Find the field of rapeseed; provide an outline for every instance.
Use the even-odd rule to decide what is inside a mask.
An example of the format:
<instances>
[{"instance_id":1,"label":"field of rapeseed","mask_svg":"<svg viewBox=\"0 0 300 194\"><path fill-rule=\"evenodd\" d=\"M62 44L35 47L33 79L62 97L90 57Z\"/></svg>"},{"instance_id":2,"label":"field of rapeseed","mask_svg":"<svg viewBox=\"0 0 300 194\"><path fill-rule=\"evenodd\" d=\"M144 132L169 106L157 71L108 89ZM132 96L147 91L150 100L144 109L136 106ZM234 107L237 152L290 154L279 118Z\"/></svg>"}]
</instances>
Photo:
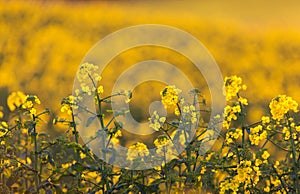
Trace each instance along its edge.
<instances>
[{"instance_id":1,"label":"field of rapeseed","mask_svg":"<svg viewBox=\"0 0 300 194\"><path fill-rule=\"evenodd\" d=\"M0 8L0 122L0 193L266 193L300 193L300 127L297 101L300 102L299 92L300 29L298 25L300 18L295 12L300 4L291 1L284 5L275 2L272 6L259 2L248 4L249 8L257 8L252 12L244 13L245 6L233 1L219 5L188 2L187 6L176 3L169 7L166 2L161 2L159 10L156 3L145 3L131 1L71 2L34 1L30 2L15 1L0 1ZM90 77L84 77L77 71L80 64L86 76L97 70L93 64L81 64L82 59L90 48L103 37L121 28L143 23L155 23L171 25L187 31L199 39L214 56L225 78L223 89L227 103L223 114L213 116L214 125L208 125L210 94L201 73L197 74L185 57L161 48L139 48L121 53L117 58L112 60L102 76L95 80L95 87L87 89L84 85L71 95L75 76L79 81L85 79L92 81ZM173 118L168 118L155 111L151 115L138 117L149 113L139 108L150 104L144 94L148 92L147 88L137 88L137 91L122 91L109 97L110 89L117 78L127 67L142 60L158 59L164 60L179 67L187 67L181 70L189 75L198 89L191 91L194 100L189 102L180 96L181 90L173 85L152 88L148 98L158 98ZM127 103L134 104L133 110L140 121L146 121L155 132L151 138L141 139L129 138L121 123L116 121L107 104L115 97L124 97ZM78 111L90 111L79 104L86 95L95 97L96 112L90 112L91 116L86 126L98 121L100 127L87 143L81 139L76 118ZM92 145L95 138L102 138L105 143L98 151ZM138 165L148 162L157 164L154 168L144 170ZM116 155L115 151L120 144L129 148L127 152ZM113 162L119 162L117 158L122 158L122 169L110 164ZM214 143L211 149L204 152L201 148ZM219 134L213 134L219 127L223 128ZM127 111L120 110L118 116L124 115ZM166 72L162 72L162 76L170 76ZM202 7L206 7L214 11L207 11ZM192 131L194 124L196 129Z\"/></svg>"}]
</instances>

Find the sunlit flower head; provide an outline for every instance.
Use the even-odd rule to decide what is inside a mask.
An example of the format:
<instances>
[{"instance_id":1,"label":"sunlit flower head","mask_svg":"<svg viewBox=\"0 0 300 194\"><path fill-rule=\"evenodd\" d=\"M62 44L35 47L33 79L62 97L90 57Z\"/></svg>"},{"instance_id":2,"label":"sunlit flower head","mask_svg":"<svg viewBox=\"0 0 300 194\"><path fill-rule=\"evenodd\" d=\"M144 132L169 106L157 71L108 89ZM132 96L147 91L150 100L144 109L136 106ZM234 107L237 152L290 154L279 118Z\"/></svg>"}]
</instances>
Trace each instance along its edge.
<instances>
[{"instance_id":1,"label":"sunlit flower head","mask_svg":"<svg viewBox=\"0 0 300 194\"><path fill-rule=\"evenodd\" d=\"M97 82L101 80L101 76L97 73L98 68L99 67L95 65L90 63L83 63L80 67L79 71L77 73L77 77L78 81L82 83L82 82L89 81L87 80Z\"/></svg>"},{"instance_id":2,"label":"sunlit flower head","mask_svg":"<svg viewBox=\"0 0 300 194\"><path fill-rule=\"evenodd\" d=\"M166 86L160 93L162 102L166 109L167 108L172 108L176 107L178 102L179 102L179 96L178 96L181 92L181 90L177 88L173 85L169 86Z\"/></svg>"},{"instance_id":3,"label":"sunlit flower head","mask_svg":"<svg viewBox=\"0 0 300 194\"><path fill-rule=\"evenodd\" d=\"M289 112L288 111L298 112L298 103L291 98L291 97L284 95L279 95L273 99L269 105L270 111L274 120L279 120L283 119L285 114Z\"/></svg>"},{"instance_id":4,"label":"sunlit flower head","mask_svg":"<svg viewBox=\"0 0 300 194\"><path fill-rule=\"evenodd\" d=\"M229 101L233 98L236 97L237 97L238 92L241 90L246 90L246 85L243 85L242 82L242 78L239 77L235 75L227 77L225 77L225 78L223 90L225 96L226 94L226 100ZM244 104L246 105L247 103L246 99L242 98L239 100Z\"/></svg>"}]
</instances>

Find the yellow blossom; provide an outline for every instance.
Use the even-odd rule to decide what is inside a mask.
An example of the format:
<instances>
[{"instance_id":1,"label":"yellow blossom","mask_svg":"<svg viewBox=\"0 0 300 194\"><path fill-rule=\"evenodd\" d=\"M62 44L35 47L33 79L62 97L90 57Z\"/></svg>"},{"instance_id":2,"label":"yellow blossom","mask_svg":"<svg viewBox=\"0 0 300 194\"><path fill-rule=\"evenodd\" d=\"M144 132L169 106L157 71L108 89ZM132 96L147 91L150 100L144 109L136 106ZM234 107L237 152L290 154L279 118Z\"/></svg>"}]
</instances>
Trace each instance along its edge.
<instances>
[{"instance_id":1,"label":"yellow blossom","mask_svg":"<svg viewBox=\"0 0 300 194\"><path fill-rule=\"evenodd\" d=\"M17 91L18 92L13 92L8 96L7 100L7 104L10 110L10 111L14 111L17 107L19 107L24 103L25 103L27 97L23 92Z\"/></svg>"},{"instance_id":2,"label":"yellow blossom","mask_svg":"<svg viewBox=\"0 0 300 194\"><path fill-rule=\"evenodd\" d=\"M269 105L270 111L271 111L272 117L275 120L279 120L283 119L284 115L289 111L298 112L298 103L291 98L291 97L284 95L280 95L273 99Z\"/></svg>"},{"instance_id":3,"label":"yellow blossom","mask_svg":"<svg viewBox=\"0 0 300 194\"><path fill-rule=\"evenodd\" d=\"M94 64L88 63L86 62L81 65L78 72L77 73L77 78L80 83L84 82L88 80L93 79L93 81L100 81L101 79L101 75L100 77L98 73L95 72L98 70L98 66L92 65Z\"/></svg>"},{"instance_id":4,"label":"yellow blossom","mask_svg":"<svg viewBox=\"0 0 300 194\"><path fill-rule=\"evenodd\" d=\"M149 127L155 130L155 131L159 131L161 127L164 123L166 121L166 117L160 117L157 112L158 111L154 111L151 117L152 118L148 118L149 122Z\"/></svg>"},{"instance_id":5,"label":"yellow blossom","mask_svg":"<svg viewBox=\"0 0 300 194\"><path fill-rule=\"evenodd\" d=\"M270 117L268 116L262 116L261 120L262 122L262 124L266 124L270 123Z\"/></svg>"},{"instance_id":6,"label":"yellow blossom","mask_svg":"<svg viewBox=\"0 0 300 194\"><path fill-rule=\"evenodd\" d=\"M103 86L99 86L97 89L97 93L99 94L103 94L104 91Z\"/></svg>"},{"instance_id":7,"label":"yellow blossom","mask_svg":"<svg viewBox=\"0 0 300 194\"><path fill-rule=\"evenodd\" d=\"M139 157L144 157L149 155L149 151L147 147L144 143L142 143L138 142L134 144L130 146L129 146L127 154L127 159L132 161L138 158Z\"/></svg>"},{"instance_id":8,"label":"yellow blossom","mask_svg":"<svg viewBox=\"0 0 300 194\"><path fill-rule=\"evenodd\" d=\"M63 169L67 169L68 168L73 164L69 162L61 165Z\"/></svg>"},{"instance_id":9,"label":"yellow blossom","mask_svg":"<svg viewBox=\"0 0 300 194\"><path fill-rule=\"evenodd\" d=\"M246 90L246 85L242 85L242 78L238 77L239 76L233 75L235 76L225 77L223 91L226 96L226 100L229 101L233 98L236 97L237 97L238 92L241 90ZM241 99L241 103L246 105L248 103L243 99Z\"/></svg>"},{"instance_id":10,"label":"yellow blossom","mask_svg":"<svg viewBox=\"0 0 300 194\"><path fill-rule=\"evenodd\" d=\"M177 106L177 104L179 101L179 93L181 93L181 90L177 88L173 85L169 86L166 86L163 91L160 92L162 102L166 109L167 108L174 108L174 111Z\"/></svg>"},{"instance_id":11,"label":"yellow blossom","mask_svg":"<svg viewBox=\"0 0 300 194\"><path fill-rule=\"evenodd\" d=\"M80 155L81 160L82 159L86 158L86 154L85 154L81 152Z\"/></svg>"},{"instance_id":12,"label":"yellow blossom","mask_svg":"<svg viewBox=\"0 0 300 194\"><path fill-rule=\"evenodd\" d=\"M269 155L268 151L264 151L262 155L262 158L266 160L270 157L270 153Z\"/></svg>"}]
</instances>

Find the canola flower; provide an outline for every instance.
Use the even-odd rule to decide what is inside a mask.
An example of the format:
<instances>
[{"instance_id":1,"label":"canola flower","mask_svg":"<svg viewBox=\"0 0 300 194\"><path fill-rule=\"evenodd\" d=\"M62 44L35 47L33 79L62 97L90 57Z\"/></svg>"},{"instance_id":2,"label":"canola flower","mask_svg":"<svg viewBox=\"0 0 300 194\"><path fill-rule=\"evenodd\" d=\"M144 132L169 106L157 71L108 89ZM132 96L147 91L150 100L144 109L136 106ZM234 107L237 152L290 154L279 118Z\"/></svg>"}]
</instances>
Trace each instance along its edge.
<instances>
[{"instance_id":1,"label":"canola flower","mask_svg":"<svg viewBox=\"0 0 300 194\"><path fill-rule=\"evenodd\" d=\"M126 103L129 103L131 101L132 97L132 91L130 90L121 90L121 92L120 90L118 94L126 97L125 100Z\"/></svg>"},{"instance_id":2,"label":"canola flower","mask_svg":"<svg viewBox=\"0 0 300 194\"><path fill-rule=\"evenodd\" d=\"M101 81L102 77L96 72L98 70L98 66L96 66L93 64L86 62L81 65L77 74L77 78L80 83L86 82L87 81L91 81L91 77L92 78L96 79L93 81Z\"/></svg>"},{"instance_id":3,"label":"canola flower","mask_svg":"<svg viewBox=\"0 0 300 194\"><path fill-rule=\"evenodd\" d=\"M176 130L172 132L170 136L172 139L174 143L175 144L179 145L186 146L187 140L188 142L189 134L184 131L186 130L181 129L180 130Z\"/></svg>"},{"instance_id":4,"label":"canola flower","mask_svg":"<svg viewBox=\"0 0 300 194\"><path fill-rule=\"evenodd\" d=\"M36 110L34 107L34 104L41 104L40 100L39 99L36 95L32 95L32 96L27 95L26 98L25 102L23 103L22 108L25 109L29 110L31 114L36 114L37 111Z\"/></svg>"},{"instance_id":5,"label":"canola flower","mask_svg":"<svg viewBox=\"0 0 300 194\"><path fill-rule=\"evenodd\" d=\"M15 92L13 92L8 96L7 100L7 104L10 110L10 111L14 111L17 107L18 108L26 101L27 97L23 92L19 91Z\"/></svg>"},{"instance_id":6,"label":"canola flower","mask_svg":"<svg viewBox=\"0 0 300 194\"><path fill-rule=\"evenodd\" d=\"M259 145L260 142L266 140L268 134L266 130L265 131L262 125L258 125L258 126L251 128L250 129L249 139L252 145Z\"/></svg>"},{"instance_id":7,"label":"canola flower","mask_svg":"<svg viewBox=\"0 0 300 194\"><path fill-rule=\"evenodd\" d=\"M243 113L242 114L243 107L248 105L248 103L247 99L240 96L239 93L242 90L246 90L247 86L244 84L242 84L242 78L235 75L227 77L224 78L223 92L226 97L226 101L232 104L226 106L223 113L224 118L223 125L224 128L229 129L231 125L232 121L236 120L238 119L237 115L242 115Z\"/></svg>"},{"instance_id":8,"label":"canola flower","mask_svg":"<svg viewBox=\"0 0 300 194\"><path fill-rule=\"evenodd\" d=\"M122 135L122 131L120 129L116 128L113 128L109 130L108 133L110 136L107 138L110 138L110 141L114 144L118 144L119 142L119 137L123 136Z\"/></svg>"},{"instance_id":9,"label":"canola flower","mask_svg":"<svg viewBox=\"0 0 300 194\"><path fill-rule=\"evenodd\" d=\"M8 131L9 127L7 123L4 121L3 120L0 124L0 138L6 135Z\"/></svg>"},{"instance_id":10,"label":"canola flower","mask_svg":"<svg viewBox=\"0 0 300 194\"><path fill-rule=\"evenodd\" d=\"M79 98L71 95L67 97L62 100L61 105L62 105L60 110L62 113L65 112L69 115L72 115L73 109L77 109L78 107L77 102Z\"/></svg>"},{"instance_id":11,"label":"canola flower","mask_svg":"<svg viewBox=\"0 0 300 194\"><path fill-rule=\"evenodd\" d=\"M159 136L159 137L155 139L154 144L157 148L162 147L160 146L164 146L170 141L167 136L163 135Z\"/></svg>"},{"instance_id":12,"label":"canola flower","mask_svg":"<svg viewBox=\"0 0 300 194\"><path fill-rule=\"evenodd\" d=\"M223 88L223 92L226 97L226 101L230 101L237 96L240 90L246 90L246 85L242 84L242 78L235 75L227 77L225 77L225 79ZM241 104L247 104L247 100L243 98L238 99L243 103Z\"/></svg>"},{"instance_id":13,"label":"canola flower","mask_svg":"<svg viewBox=\"0 0 300 194\"><path fill-rule=\"evenodd\" d=\"M226 179L226 180L220 183L220 189L219 194L224 194L227 192L225 191L230 191L234 194L238 194L237 193L239 189L239 181L235 179Z\"/></svg>"},{"instance_id":14,"label":"canola flower","mask_svg":"<svg viewBox=\"0 0 300 194\"><path fill-rule=\"evenodd\" d=\"M166 117L160 117L157 112L158 111L154 111L152 115L151 114L151 118L148 118L149 122L149 127L155 130L155 131L159 131L162 126L166 120Z\"/></svg>"},{"instance_id":15,"label":"canola flower","mask_svg":"<svg viewBox=\"0 0 300 194\"><path fill-rule=\"evenodd\" d=\"M237 114L241 113L241 108L239 104L232 106L227 105L224 110L224 118L225 118L223 122L223 126L224 128L229 129L230 126L232 121L235 120L237 120Z\"/></svg>"},{"instance_id":16,"label":"canola flower","mask_svg":"<svg viewBox=\"0 0 300 194\"><path fill-rule=\"evenodd\" d=\"M36 109L34 108L34 104L41 104L40 99L35 95L26 95L22 92L18 91L17 92L13 92L8 96L7 100L7 104L11 112L12 111L16 110L16 108L18 108L29 111L32 115L36 114Z\"/></svg>"},{"instance_id":17,"label":"canola flower","mask_svg":"<svg viewBox=\"0 0 300 194\"><path fill-rule=\"evenodd\" d=\"M139 157L145 157L149 155L149 151L147 147L144 143L138 142L136 142L136 143L130 146L129 146L127 154L127 160L133 161L137 159ZM143 158L142 159L143 161Z\"/></svg>"},{"instance_id":18,"label":"canola flower","mask_svg":"<svg viewBox=\"0 0 300 194\"><path fill-rule=\"evenodd\" d=\"M225 142L228 144L230 144L234 142L234 140L236 140L240 138L241 136L242 138L242 129L236 128L238 129L232 130L227 132L226 135Z\"/></svg>"},{"instance_id":19,"label":"canola flower","mask_svg":"<svg viewBox=\"0 0 300 194\"><path fill-rule=\"evenodd\" d=\"M270 110L273 119L279 121L284 118L285 114L287 114L289 111L298 112L298 103L291 98L291 97L284 95L278 95L277 97L273 98L270 104L269 105Z\"/></svg>"},{"instance_id":20,"label":"canola flower","mask_svg":"<svg viewBox=\"0 0 300 194\"><path fill-rule=\"evenodd\" d=\"M175 86L173 85L169 85L171 86L167 86L160 92L161 100L162 103L166 109L169 108L174 109L175 114L178 116L180 113L180 112L177 106L178 104L182 99L179 98L179 95L182 91Z\"/></svg>"},{"instance_id":21,"label":"canola flower","mask_svg":"<svg viewBox=\"0 0 300 194\"><path fill-rule=\"evenodd\" d=\"M95 91L97 94L101 94L104 92L103 87L104 86L98 86L96 89L96 86L98 83L102 78L97 72L98 68L99 67L95 65L87 62L81 65L78 72L77 73L77 80L79 81L80 85L81 93L84 94L88 94L89 96L93 94ZM80 93L80 92L77 88L76 95L79 95Z\"/></svg>"},{"instance_id":22,"label":"canola flower","mask_svg":"<svg viewBox=\"0 0 300 194\"><path fill-rule=\"evenodd\" d=\"M183 106L182 112L183 122L184 124L188 124L192 123L193 124L197 122L198 112L196 110L195 106L191 105L185 105L187 106Z\"/></svg>"}]
</instances>

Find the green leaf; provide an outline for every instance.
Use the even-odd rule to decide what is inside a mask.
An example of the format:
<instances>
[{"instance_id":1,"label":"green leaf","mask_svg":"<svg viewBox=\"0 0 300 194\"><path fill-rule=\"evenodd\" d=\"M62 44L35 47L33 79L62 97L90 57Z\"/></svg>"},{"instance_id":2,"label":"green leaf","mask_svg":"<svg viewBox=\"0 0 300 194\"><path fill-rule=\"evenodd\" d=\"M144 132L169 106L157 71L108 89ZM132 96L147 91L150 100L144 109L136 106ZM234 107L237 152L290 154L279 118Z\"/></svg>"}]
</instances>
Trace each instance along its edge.
<instances>
[{"instance_id":1,"label":"green leaf","mask_svg":"<svg viewBox=\"0 0 300 194\"><path fill-rule=\"evenodd\" d=\"M89 127L92 122L93 122L96 117L97 119L97 116L91 116L93 117L89 117L86 123L86 127Z\"/></svg>"}]
</instances>

